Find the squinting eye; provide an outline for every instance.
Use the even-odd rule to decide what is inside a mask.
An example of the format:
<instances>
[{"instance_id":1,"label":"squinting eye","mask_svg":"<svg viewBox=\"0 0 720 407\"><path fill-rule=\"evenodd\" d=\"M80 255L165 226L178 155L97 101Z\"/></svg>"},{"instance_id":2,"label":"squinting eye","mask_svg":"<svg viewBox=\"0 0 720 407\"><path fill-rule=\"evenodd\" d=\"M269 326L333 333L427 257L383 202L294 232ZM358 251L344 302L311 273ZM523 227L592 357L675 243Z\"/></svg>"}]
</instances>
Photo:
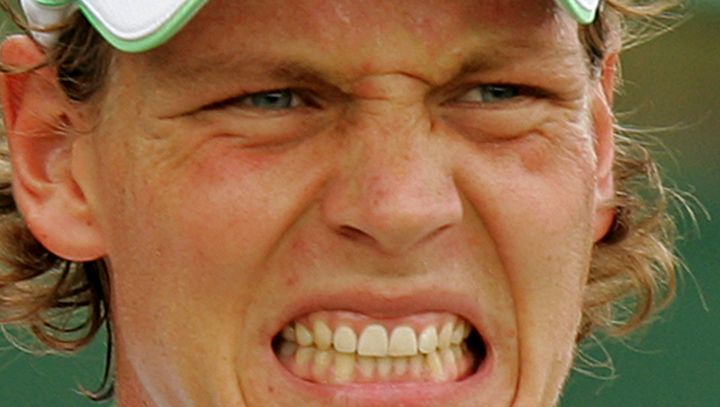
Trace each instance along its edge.
<instances>
[{"instance_id":1,"label":"squinting eye","mask_svg":"<svg viewBox=\"0 0 720 407\"><path fill-rule=\"evenodd\" d=\"M240 104L244 107L248 107L257 109L272 110L277 110L286 109L298 106L300 102L299 97L296 93L290 90L274 90L274 91L255 93L247 96L242 99Z\"/></svg>"},{"instance_id":2,"label":"squinting eye","mask_svg":"<svg viewBox=\"0 0 720 407\"><path fill-rule=\"evenodd\" d=\"M520 87L511 85L481 85L472 89L460 97L458 101L473 103L495 103L507 101L520 96L521 95L521 91Z\"/></svg>"}]
</instances>

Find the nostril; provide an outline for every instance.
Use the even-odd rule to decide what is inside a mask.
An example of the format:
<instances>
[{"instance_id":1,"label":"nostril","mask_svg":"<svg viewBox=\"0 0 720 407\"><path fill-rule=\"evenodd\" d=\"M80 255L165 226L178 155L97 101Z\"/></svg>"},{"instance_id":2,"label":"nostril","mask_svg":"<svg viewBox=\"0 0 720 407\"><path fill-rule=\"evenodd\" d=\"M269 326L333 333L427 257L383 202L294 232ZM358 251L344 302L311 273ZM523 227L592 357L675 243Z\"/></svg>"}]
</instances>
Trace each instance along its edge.
<instances>
[{"instance_id":1,"label":"nostril","mask_svg":"<svg viewBox=\"0 0 720 407\"><path fill-rule=\"evenodd\" d=\"M338 228L338 233L342 236L348 238L352 240L372 240L372 237L368 234L357 228L350 226L345 225Z\"/></svg>"},{"instance_id":2,"label":"nostril","mask_svg":"<svg viewBox=\"0 0 720 407\"><path fill-rule=\"evenodd\" d=\"M453 226L451 225L445 225L440 227L423 238L422 240L426 241L431 240L437 236L448 230Z\"/></svg>"},{"instance_id":3,"label":"nostril","mask_svg":"<svg viewBox=\"0 0 720 407\"><path fill-rule=\"evenodd\" d=\"M371 230L367 231L353 226L345 225L335 227L336 234L353 242L376 246L384 252L391 253L401 252L419 243L431 241L450 229L454 225L444 225L434 230L418 230L384 230Z\"/></svg>"}]
</instances>

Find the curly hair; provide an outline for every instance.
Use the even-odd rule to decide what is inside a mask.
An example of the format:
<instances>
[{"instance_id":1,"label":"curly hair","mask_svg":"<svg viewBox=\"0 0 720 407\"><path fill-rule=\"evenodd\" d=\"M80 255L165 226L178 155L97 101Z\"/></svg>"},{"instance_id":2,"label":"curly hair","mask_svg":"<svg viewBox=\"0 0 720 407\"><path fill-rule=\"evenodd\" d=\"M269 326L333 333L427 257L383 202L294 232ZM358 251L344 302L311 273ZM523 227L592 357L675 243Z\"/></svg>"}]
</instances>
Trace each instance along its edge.
<instances>
[{"instance_id":1,"label":"curly hair","mask_svg":"<svg viewBox=\"0 0 720 407\"><path fill-rule=\"evenodd\" d=\"M614 168L616 191L614 203L615 221L609 232L593 249L580 326L576 340L578 344L599 331L611 336L623 336L642 326L674 298L678 260L674 253L675 223L667 211L671 195L663 184L657 165L646 144L636 136L627 136L618 128L615 137L616 144ZM63 259L50 252L35 239L25 224L12 195L11 172L7 141L0 141L0 323L28 328L39 341L53 350L71 352L85 347L104 326L109 331L104 381L97 392L84 392L95 401L106 400L113 396L113 358L109 300L111 291L105 260L78 263ZM78 12L68 21L54 29L60 32L58 44L47 51L47 59L39 66L21 67L0 65L0 72L7 74L25 73L47 66L56 68L60 85L70 100L88 104L101 92L113 58L113 50ZM598 18L592 25L579 27L578 36L587 53L587 62L594 77L600 74L605 57L647 37L650 33L667 28L664 24L681 8L683 0L606 0ZM31 28L10 0L0 0L0 7L27 35Z\"/></svg>"}]
</instances>

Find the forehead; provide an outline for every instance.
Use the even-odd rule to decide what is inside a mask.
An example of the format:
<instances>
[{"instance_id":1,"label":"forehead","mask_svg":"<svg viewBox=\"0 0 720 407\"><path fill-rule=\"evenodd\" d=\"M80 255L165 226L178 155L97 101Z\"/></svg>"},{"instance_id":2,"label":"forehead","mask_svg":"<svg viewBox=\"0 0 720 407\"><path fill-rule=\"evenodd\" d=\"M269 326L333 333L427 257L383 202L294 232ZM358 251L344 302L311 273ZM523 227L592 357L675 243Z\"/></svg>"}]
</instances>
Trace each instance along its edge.
<instances>
[{"instance_id":1,"label":"forehead","mask_svg":"<svg viewBox=\"0 0 720 407\"><path fill-rule=\"evenodd\" d=\"M575 22L559 11L553 0L407 0L401 1L363 0L211 0L193 21L172 41L149 54L149 60L159 67L167 67L169 63L181 70L187 67L190 75L194 63L203 67L222 65L238 58L251 61L260 52L263 58L321 59L336 68L345 66L368 71L395 71L431 60L440 72L445 64L448 69L457 69L454 65L468 57L469 52L483 51L488 62L531 54L546 54L573 53L579 49Z\"/></svg>"},{"instance_id":2,"label":"forehead","mask_svg":"<svg viewBox=\"0 0 720 407\"><path fill-rule=\"evenodd\" d=\"M359 32L364 35L381 34L384 27L391 26L407 30L411 34L431 39L453 26L460 31L479 25L494 29L515 29L535 27L546 23L556 16L558 9L553 0L406 0L398 1L376 0L212 0L185 30L184 37L195 37L204 33L232 35L233 32L249 33L248 29L259 30L254 33L260 35L268 31L278 34L294 35L301 32L318 40L329 40L341 38L348 39Z\"/></svg>"}]
</instances>

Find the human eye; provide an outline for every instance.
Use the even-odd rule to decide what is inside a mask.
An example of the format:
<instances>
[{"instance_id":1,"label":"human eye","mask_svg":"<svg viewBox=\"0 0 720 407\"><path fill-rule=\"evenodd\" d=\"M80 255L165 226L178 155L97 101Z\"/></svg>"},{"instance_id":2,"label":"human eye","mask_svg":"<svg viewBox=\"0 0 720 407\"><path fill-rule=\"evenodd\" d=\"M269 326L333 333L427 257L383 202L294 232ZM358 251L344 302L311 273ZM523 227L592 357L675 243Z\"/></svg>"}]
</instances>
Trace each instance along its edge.
<instances>
[{"instance_id":1,"label":"human eye","mask_svg":"<svg viewBox=\"0 0 720 407\"><path fill-rule=\"evenodd\" d=\"M453 90L441 105L442 116L448 123L474 140L494 141L516 139L529 133L540 125L561 106L557 91L547 87L541 87L524 83L482 82L473 82Z\"/></svg>"},{"instance_id":2,"label":"human eye","mask_svg":"<svg viewBox=\"0 0 720 407\"><path fill-rule=\"evenodd\" d=\"M301 101L297 93L290 90L273 90L271 91L255 93L243 97L240 101L240 105L243 106L255 109L272 110L278 110L287 109L299 106Z\"/></svg>"},{"instance_id":3,"label":"human eye","mask_svg":"<svg viewBox=\"0 0 720 407\"><path fill-rule=\"evenodd\" d=\"M260 112L275 112L277 113L306 106L311 106L312 104L308 98L302 95L297 91L290 89L277 89L267 91L255 92L235 97L212 104L206 107L206 110L221 110L231 108Z\"/></svg>"},{"instance_id":4,"label":"human eye","mask_svg":"<svg viewBox=\"0 0 720 407\"><path fill-rule=\"evenodd\" d=\"M512 101L528 94L529 93L527 89L521 86L505 84L488 84L484 85L479 85L472 88L460 96L456 101L463 103L486 104L494 104Z\"/></svg>"},{"instance_id":5,"label":"human eye","mask_svg":"<svg viewBox=\"0 0 720 407\"><path fill-rule=\"evenodd\" d=\"M233 97L217 97L216 102L207 102L192 110L188 117L203 127L208 135L220 140L233 139L235 145L250 148L289 146L316 133L319 123L326 123L323 118L328 106L322 97L323 94L308 88L276 87L268 87L261 90L240 89L235 91Z\"/></svg>"}]
</instances>

